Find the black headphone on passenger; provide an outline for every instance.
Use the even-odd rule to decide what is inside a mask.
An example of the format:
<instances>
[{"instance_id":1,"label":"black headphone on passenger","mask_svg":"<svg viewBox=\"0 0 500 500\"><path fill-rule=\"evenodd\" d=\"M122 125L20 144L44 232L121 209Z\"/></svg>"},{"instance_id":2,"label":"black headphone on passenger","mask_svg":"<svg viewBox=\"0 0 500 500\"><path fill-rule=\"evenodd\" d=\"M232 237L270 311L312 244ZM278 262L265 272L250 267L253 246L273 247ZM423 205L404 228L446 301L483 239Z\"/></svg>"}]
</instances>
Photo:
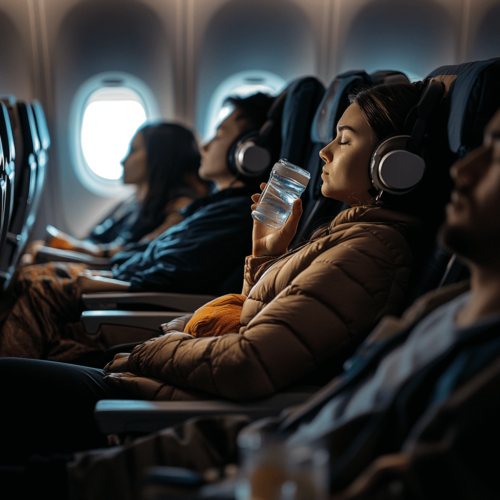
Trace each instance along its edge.
<instances>
[{"instance_id":1,"label":"black headphone on passenger","mask_svg":"<svg viewBox=\"0 0 500 500\"><path fill-rule=\"evenodd\" d=\"M426 134L428 120L440 102L445 92L445 87L443 83L431 79L425 86L423 93L417 105L410 110L405 122L405 129L409 129L412 122L411 135L394 134L386 138L378 144L372 155L370 165L370 175L373 187L369 192L379 200L384 191L393 195L404 195L416 188L424 176L426 165L422 153L424 138Z\"/></svg>"},{"instance_id":2,"label":"black headphone on passenger","mask_svg":"<svg viewBox=\"0 0 500 500\"><path fill-rule=\"evenodd\" d=\"M286 93L285 89L280 95L276 97L267 114L267 119L260 129L244 132L236 139L230 147L228 153L228 164L230 172L241 180L257 178L265 173L270 166L272 159L271 150L269 140L272 136L275 129L281 125L281 118L285 101Z\"/></svg>"}]
</instances>

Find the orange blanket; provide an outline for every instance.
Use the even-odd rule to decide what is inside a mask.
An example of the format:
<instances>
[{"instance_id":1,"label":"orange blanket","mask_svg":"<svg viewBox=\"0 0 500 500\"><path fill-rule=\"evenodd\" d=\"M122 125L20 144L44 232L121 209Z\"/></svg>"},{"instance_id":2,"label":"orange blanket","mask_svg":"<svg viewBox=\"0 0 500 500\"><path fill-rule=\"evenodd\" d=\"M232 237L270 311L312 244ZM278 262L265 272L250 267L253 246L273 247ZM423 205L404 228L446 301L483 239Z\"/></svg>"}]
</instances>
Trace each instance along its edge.
<instances>
[{"instance_id":1,"label":"orange blanket","mask_svg":"<svg viewBox=\"0 0 500 500\"><path fill-rule=\"evenodd\" d=\"M185 332L197 337L203 337L220 336L229 333L238 333L240 326L241 311L246 297L238 294L230 294L215 299L197 310L186 326Z\"/></svg>"}]
</instances>

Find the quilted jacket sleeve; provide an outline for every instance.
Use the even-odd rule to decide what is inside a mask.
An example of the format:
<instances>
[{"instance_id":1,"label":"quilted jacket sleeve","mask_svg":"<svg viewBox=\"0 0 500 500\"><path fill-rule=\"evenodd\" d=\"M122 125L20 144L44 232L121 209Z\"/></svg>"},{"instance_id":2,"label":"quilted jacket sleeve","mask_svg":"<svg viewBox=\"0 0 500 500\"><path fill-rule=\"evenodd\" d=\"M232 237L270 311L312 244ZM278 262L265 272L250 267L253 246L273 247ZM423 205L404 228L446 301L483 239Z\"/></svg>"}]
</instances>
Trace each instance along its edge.
<instances>
[{"instance_id":1,"label":"quilted jacket sleeve","mask_svg":"<svg viewBox=\"0 0 500 500\"><path fill-rule=\"evenodd\" d=\"M388 245L368 231L357 231L351 238L326 250L318 256L283 289L281 293L250 321L243 334L229 334L221 337L203 338L191 338L184 334L172 333L137 346L130 357L128 369L133 373L158 379L175 386L200 390L222 397L239 400L268 396L298 380L325 364L336 361L366 336L383 315L393 312L404 293L410 271L411 255L407 245Z\"/></svg>"}]
</instances>

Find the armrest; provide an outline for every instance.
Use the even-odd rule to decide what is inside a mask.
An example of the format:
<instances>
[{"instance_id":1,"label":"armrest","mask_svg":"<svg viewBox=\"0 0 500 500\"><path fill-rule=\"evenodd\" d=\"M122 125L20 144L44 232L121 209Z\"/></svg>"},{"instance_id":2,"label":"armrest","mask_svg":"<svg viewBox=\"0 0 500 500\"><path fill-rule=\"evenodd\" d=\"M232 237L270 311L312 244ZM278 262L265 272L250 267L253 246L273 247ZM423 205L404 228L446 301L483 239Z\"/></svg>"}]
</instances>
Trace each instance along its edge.
<instances>
[{"instance_id":1,"label":"armrest","mask_svg":"<svg viewBox=\"0 0 500 500\"><path fill-rule=\"evenodd\" d=\"M132 432L151 433L194 417L228 414L244 414L255 420L260 418L279 415L284 408L304 403L319 387L312 387L302 388L298 387L288 392L281 392L268 398L246 402L237 403L226 400L176 401L109 400L102 400L97 403L94 415L100 430L105 434L119 434Z\"/></svg>"},{"instance_id":2,"label":"armrest","mask_svg":"<svg viewBox=\"0 0 500 500\"><path fill-rule=\"evenodd\" d=\"M208 302L213 301L215 297L207 295L197 295L166 293L153 293L149 292L135 293L126 292L116 293L101 292L101 293L82 294L82 299L85 309L89 310L93 310L97 309L102 310L127 308L122 306L142 305L159 307L168 310L187 312L192 312L199 308Z\"/></svg>"},{"instance_id":3,"label":"armrest","mask_svg":"<svg viewBox=\"0 0 500 500\"><path fill-rule=\"evenodd\" d=\"M53 261L62 262L69 262L87 264L93 269L111 269L108 258L93 256L83 253L43 246L38 251L36 257L38 263L53 262Z\"/></svg>"},{"instance_id":4,"label":"armrest","mask_svg":"<svg viewBox=\"0 0 500 500\"><path fill-rule=\"evenodd\" d=\"M120 325L152 330L158 333L160 325L185 314L184 312L147 312L125 311L87 311L83 312L81 318L85 331L90 335L94 335L98 333L101 326L106 324L113 325Z\"/></svg>"}]
</instances>

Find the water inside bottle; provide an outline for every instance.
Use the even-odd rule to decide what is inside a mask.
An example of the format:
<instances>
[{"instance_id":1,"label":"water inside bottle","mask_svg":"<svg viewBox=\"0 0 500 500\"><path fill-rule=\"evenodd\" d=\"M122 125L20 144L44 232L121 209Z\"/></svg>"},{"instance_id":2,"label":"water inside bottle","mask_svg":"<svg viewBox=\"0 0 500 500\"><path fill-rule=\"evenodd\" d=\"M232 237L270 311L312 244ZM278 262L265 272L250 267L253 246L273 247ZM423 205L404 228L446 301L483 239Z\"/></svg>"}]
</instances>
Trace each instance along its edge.
<instances>
[{"instance_id":1,"label":"water inside bottle","mask_svg":"<svg viewBox=\"0 0 500 500\"><path fill-rule=\"evenodd\" d=\"M283 176L276 172L273 172L272 176L261 196L261 200L256 208L252 213L253 218L266 225L274 229L280 229L286 222L291 213L294 201L300 197L305 188L305 186L291 178Z\"/></svg>"}]
</instances>

